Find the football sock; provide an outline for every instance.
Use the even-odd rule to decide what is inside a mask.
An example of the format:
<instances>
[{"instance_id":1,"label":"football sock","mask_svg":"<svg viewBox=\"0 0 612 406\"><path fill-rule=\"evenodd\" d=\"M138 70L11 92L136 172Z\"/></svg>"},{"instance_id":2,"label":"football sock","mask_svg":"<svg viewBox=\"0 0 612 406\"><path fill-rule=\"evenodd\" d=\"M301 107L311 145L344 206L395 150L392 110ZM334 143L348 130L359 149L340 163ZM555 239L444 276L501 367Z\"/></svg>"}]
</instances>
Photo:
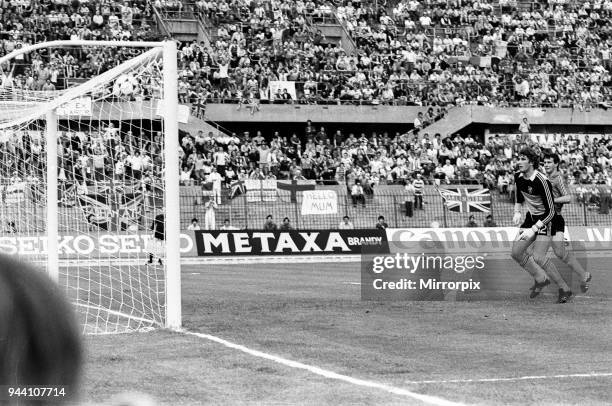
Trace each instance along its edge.
<instances>
[{"instance_id":1,"label":"football sock","mask_svg":"<svg viewBox=\"0 0 612 406\"><path fill-rule=\"evenodd\" d=\"M528 256L527 260L522 264L524 269L532 275L537 282L543 282L546 278L546 274L544 270L536 263L532 256Z\"/></svg>"},{"instance_id":2,"label":"football sock","mask_svg":"<svg viewBox=\"0 0 612 406\"><path fill-rule=\"evenodd\" d=\"M570 290L564 279L562 278L553 262L547 257L544 262L541 266L546 272L546 273L559 287L565 291L569 291Z\"/></svg>"},{"instance_id":3,"label":"football sock","mask_svg":"<svg viewBox=\"0 0 612 406\"><path fill-rule=\"evenodd\" d=\"M565 250L564 255L560 259L565 263L571 268L573 272L580 276L582 282L586 277L586 272L579 262L577 260L575 256L572 252Z\"/></svg>"}]
</instances>

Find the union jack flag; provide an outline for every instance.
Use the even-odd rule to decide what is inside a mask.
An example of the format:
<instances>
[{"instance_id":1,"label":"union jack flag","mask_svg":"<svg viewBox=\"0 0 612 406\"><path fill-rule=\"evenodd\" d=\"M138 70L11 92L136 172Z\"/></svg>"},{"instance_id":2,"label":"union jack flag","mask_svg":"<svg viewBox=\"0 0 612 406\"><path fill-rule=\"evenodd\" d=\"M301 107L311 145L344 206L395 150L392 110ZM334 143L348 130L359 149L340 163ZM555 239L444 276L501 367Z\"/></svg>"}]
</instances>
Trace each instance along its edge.
<instances>
[{"instance_id":1,"label":"union jack flag","mask_svg":"<svg viewBox=\"0 0 612 406\"><path fill-rule=\"evenodd\" d=\"M489 189L476 189L463 186L446 186L448 187L438 189L448 209L448 210L458 212L491 212L491 195Z\"/></svg>"}]
</instances>

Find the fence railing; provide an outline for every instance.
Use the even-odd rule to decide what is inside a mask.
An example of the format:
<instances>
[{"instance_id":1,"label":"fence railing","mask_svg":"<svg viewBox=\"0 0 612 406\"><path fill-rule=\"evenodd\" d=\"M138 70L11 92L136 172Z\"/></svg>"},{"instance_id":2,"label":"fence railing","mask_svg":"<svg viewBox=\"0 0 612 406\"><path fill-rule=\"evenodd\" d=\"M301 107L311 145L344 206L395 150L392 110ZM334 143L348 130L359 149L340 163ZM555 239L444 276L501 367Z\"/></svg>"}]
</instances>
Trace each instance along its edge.
<instances>
[{"instance_id":1,"label":"fence railing","mask_svg":"<svg viewBox=\"0 0 612 406\"><path fill-rule=\"evenodd\" d=\"M272 215L275 222L280 225L285 217L289 218L293 227L297 229L337 229L344 215L349 216L355 228L374 228L380 216L384 216L386 224L393 228L466 227L469 216L473 215L478 227L483 225L488 212L460 213L450 212L446 209L439 194L431 190L426 190L423 196L422 209L415 206L415 200L402 194L376 193L366 197L365 206L360 203L354 206L350 195L340 195L338 201L338 210L336 214L320 215L301 215L302 193L297 191L297 202L292 202L287 198L278 197L276 201L248 202L244 195L223 202L216 210L216 228L219 229L225 219L229 219L232 226L242 229L262 229L268 215ZM15 233L44 233L46 202L34 199L18 205L0 205L0 235ZM568 226L612 226L612 217L609 213L609 202L589 196L574 194L573 203L565 205L562 213ZM182 188L180 199L180 221L182 230L186 230L193 218L197 218L204 227L205 210L204 202L208 200L194 188ZM82 208L75 207L60 207L59 212L60 217L59 226L61 233L85 233L98 227L88 223ZM491 213L497 226L513 226L512 220L514 205L512 196L492 192L492 200ZM145 218L151 218L151 208L145 204L142 221L139 227L141 231L149 230L151 224L146 224ZM14 229L8 226L9 221L13 222Z\"/></svg>"},{"instance_id":2,"label":"fence railing","mask_svg":"<svg viewBox=\"0 0 612 406\"><path fill-rule=\"evenodd\" d=\"M375 227L378 217L382 215L390 227L409 228L426 228L436 224L441 227L465 227L471 214L479 226L483 226L487 214L491 214L497 226L513 226L512 219L514 212L514 198L510 195L492 191L492 203L490 212L467 212L461 213L451 212L446 209L440 196L435 190L426 190L422 199L422 205L406 195L389 193L375 193L366 197L364 207L360 202L355 205L349 195L338 195L338 210L336 214L322 215L301 215L302 192L297 192L297 202L291 202L288 197L283 199L279 196L275 201L247 202L245 195L239 196L220 205L216 211L216 224L219 228L225 219L229 219L232 225L241 229L262 229L268 215L272 215L275 222L282 223L284 217L288 217L293 227L301 229L336 229L345 215L349 216L355 228L370 228ZM572 198L572 204L565 205L562 213L568 226L612 226L612 215L606 213L605 202L576 194ZM203 223L205 211L204 203L209 198L203 198L201 193L190 193L182 192L181 197L181 224L184 229L189 225L192 218L197 218Z\"/></svg>"}]
</instances>

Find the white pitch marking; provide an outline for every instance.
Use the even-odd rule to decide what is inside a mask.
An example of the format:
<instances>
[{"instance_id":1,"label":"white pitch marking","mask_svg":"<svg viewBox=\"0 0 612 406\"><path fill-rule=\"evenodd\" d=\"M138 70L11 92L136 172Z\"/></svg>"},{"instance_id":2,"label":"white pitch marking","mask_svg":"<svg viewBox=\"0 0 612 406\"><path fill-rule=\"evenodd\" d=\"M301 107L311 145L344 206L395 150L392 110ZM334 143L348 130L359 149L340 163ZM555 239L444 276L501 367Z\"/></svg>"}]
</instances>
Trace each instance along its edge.
<instances>
[{"instance_id":1,"label":"white pitch marking","mask_svg":"<svg viewBox=\"0 0 612 406\"><path fill-rule=\"evenodd\" d=\"M549 375L535 376L524 376L520 377L498 378L467 379L449 380L434 380L412 381L407 381L404 383L413 384L427 384L450 383L468 383L491 382L521 381L536 380L570 378L582 378L605 377L612 377L612 373L584 373L580 374Z\"/></svg>"},{"instance_id":2,"label":"white pitch marking","mask_svg":"<svg viewBox=\"0 0 612 406\"><path fill-rule=\"evenodd\" d=\"M189 274L193 275L199 275L202 273L198 272L193 272Z\"/></svg>"},{"instance_id":3,"label":"white pitch marking","mask_svg":"<svg viewBox=\"0 0 612 406\"><path fill-rule=\"evenodd\" d=\"M361 283L359 282L342 282L342 284L349 285L361 285Z\"/></svg>"},{"instance_id":4,"label":"white pitch marking","mask_svg":"<svg viewBox=\"0 0 612 406\"><path fill-rule=\"evenodd\" d=\"M333 379L359 386L372 388L421 401L428 404L439 406L458 406L463 404L433 396L415 393L403 388L399 388L371 381L364 380L344 375L338 373L284 358L274 355L251 349L242 345L236 344L212 335L187 331L183 331L186 335L191 335L218 343L230 348L235 349L250 355L272 361L292 368L301 369L326 378Z\"/></svg>"}]
</instances>

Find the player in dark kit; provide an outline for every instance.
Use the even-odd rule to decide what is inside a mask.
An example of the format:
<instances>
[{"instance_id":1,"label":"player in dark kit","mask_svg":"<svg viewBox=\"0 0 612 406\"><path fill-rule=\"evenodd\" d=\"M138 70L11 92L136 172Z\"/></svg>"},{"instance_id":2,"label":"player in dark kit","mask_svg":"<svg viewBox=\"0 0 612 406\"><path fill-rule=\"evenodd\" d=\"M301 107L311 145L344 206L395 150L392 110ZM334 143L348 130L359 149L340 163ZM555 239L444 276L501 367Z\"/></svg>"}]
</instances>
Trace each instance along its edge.
<instances>
[{"instance_id":1,"label":"player in dark kit","mask_svg":"<svg viewBox=\"0 0 612 406\"><path fill-rule=\"evenodd\" d=\"M553 191L554 205L557 219L554 222L557 227L556 232L552 240L553 251L558 258L569 266L581 279L580 287L583 294L587 291L592 277L590 273L585 271L572 252L566 249L564 241L565 221L561 214L563 204L571 202L571 197L566 187L565 182L559 169L560 157L556 154L550 153L544 155L544 168L548 178L551 183Z\"/></svg>"},{"instance_id":2,"label":"player in dark kit","mask_svg":"<svg viewBox=\"0 0 612 406\"><path fill-rule=\"evenodd\" d=\"M522 217L521 208L524 203L528 209L518 237L514 242L512 250L512 258L534 277L535 283L531 290L530 298L535 298L550 282L547 275L559 286L559 303L564 303L568 301L572 293L554 265L546 256L557 228L552 187L550 181L540 172L535 169L539 164L539 157L532 148L523 148L519 154L519 172L515 173L516 197L515 212L513 220L516 225L520 224Z\"/></svg>"},{"instance_id":3,"label":"player in dark kit","mask_svg":"<svg viewBox=\"0 0 612 406\"><path fill-rule=\"evenodd\" d=\"M153 264L154 255L158 257L158 264L163 265L162 259L165 239L164 218L164 214L158 214L152 223L151 228L153 232L153 237L149 251L149 260L147 264Z\"/></svg>"}]
</instances>

